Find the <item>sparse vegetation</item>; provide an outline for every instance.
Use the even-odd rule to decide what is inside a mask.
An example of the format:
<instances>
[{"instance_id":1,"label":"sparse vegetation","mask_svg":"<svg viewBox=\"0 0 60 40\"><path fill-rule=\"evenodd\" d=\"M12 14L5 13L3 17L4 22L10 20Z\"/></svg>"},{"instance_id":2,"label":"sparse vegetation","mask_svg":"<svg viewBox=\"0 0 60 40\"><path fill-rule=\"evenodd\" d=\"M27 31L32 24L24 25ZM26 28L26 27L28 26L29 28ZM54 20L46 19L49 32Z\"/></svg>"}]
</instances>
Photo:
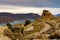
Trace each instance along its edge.
<instances>
[{"instance_id":1,"label":"sparse vegetation","mask_svg":"<svg viewBox=\"0 0 60 40\"><path fill-rule=\"evenodd\" d=\"M25 26L26 26L32 22L30 20L26 20L25 22Z\"/></svg>"},{"instance_id":2,"label":"sparse vegetation","mask_svg":"<svg viewBox=\"0 0 60 40\"><path fill-rule=\"evenodd\" d=\"M11 24L9 23L6 24L9 29L12 29L13 28Z\"/></svg>"}]
</instances>

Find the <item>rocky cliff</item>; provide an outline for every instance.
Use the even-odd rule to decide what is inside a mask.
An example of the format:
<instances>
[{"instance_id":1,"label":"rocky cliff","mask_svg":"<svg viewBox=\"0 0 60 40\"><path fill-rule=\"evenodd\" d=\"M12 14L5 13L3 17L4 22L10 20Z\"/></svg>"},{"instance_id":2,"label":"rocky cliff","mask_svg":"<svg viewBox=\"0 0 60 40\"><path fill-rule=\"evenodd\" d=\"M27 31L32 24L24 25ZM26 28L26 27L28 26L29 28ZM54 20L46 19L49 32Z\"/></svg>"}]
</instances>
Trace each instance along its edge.
<instances>
[{"instance_id":1,"label":"rocky cliff","mask_svg":"<svg viewBox=\"0 0 60 40\"><path fill-rule=\"evenodd\" d=\"M52 36L57 35L55 34L60 35L59 33L60 33L59 29L60 31L60 25L59 27L60 23L60 22L58 22L60 18L60 17L55 17L57 16L52 15L52 13L47 10L43 10L42 16L40 18L34 19L36 20L27 26L25 28L29 29L32 25L33 29L34 30L27 31L29 32L26 32L31 34L26 36L29 37L33 36L34 37L33 35L36 35L34 36L39 35L41 39L41 36L44 40L44 38L47 39L49 38L47 37L51 36L52 33ZM56 31L57 29L58 33ZM45 34L45 38L44 36ZM50 35L48 36L46 35ZM54 33L54 34L53 35L53 33ZM59 35L59 37L60 37L60 36ZM56 37L55 36L55 38L56 38Z\"/></svg>"},{"instance_id":2,"label":"rocky cliff","mask_svg":"<svg viewBox=\"0 0 60 40\"><path fill-rule=\"evenodd\" d=\"M33 13L19 13L15 14L6 12L0 12L0 23L4 23L11 22L15 20L22 20L31 19L35 19L40 17L40 15Z\"/></svg>"},{"instance_id":3,"label":"rocky cliff","mask_svg":"<svg viewBox=\"0 0 60 40\"><path fill-rule=\"evenodd\" d=\"M45 21L46 20L55 20L55 16L53 15L52 14L52 13L47 10L43 10L42 14L41 19Z\"/></svg>"}]
</instances>

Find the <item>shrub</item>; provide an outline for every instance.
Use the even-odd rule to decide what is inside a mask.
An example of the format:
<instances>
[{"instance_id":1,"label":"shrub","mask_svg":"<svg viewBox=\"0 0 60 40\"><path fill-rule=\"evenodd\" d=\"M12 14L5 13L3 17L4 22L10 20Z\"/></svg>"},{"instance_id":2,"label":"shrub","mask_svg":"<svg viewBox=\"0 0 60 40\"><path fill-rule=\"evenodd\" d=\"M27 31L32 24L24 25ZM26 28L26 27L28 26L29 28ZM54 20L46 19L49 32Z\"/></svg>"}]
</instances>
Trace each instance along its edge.
<instances>
[{"instance_id":1,"label":"shrub","mask_svg":"<svg viewBox=\"0 0 60 40\"><path fill-rule=\"evenodd\" d=\"M9 23L5 24L7 25L9 29L12 29L12 25Z\"/></svg>"},{"instance_id":2,"label":"shrub","mask_svg":"<svg viewBox=\"0 0 60 40\"><path fill-rule=\"evenodd\" d=\"M25 22L25 26L26 26L32 22L30 20L26 20Z\"/></svg>"}]
</instances>

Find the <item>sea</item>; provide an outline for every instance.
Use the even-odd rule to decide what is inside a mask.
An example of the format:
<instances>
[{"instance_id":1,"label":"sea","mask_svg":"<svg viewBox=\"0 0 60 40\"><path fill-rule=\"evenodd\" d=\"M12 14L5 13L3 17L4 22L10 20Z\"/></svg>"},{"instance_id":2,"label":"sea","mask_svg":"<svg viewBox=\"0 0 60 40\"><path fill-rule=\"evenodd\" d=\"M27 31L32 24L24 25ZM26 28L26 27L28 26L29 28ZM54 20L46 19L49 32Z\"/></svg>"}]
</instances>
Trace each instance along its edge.
<instances>
[{"instance_id":1,"label":"sea","mask_svg":"<svg viewBox=\"0 0 60 40\"><path fill-rule=\"evenodd\" d=\"M13 20L15 21L9 22L11 25L18 24L24 24L25 22L25 20ZM8 23L0 23L0 26L4 26ZM32 22L35 20L33 19L28 19Z\"/></svg>"}]
</instances>

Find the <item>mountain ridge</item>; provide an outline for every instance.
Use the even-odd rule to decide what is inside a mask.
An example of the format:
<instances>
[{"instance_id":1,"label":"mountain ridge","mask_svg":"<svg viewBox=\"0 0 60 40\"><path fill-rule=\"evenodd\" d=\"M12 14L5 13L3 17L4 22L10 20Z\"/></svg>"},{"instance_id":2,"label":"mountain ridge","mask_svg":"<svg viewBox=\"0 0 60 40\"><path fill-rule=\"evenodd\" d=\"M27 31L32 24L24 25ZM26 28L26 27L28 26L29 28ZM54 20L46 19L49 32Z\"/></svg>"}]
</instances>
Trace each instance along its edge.
<instances>
[{"instance_id":1,"label":"mountain ridge","mask_svg":"<svg viewBox=\"0 0 60 40\"><path fill-rule=\"evenodd\" d=\"M0 12L0 23L10 22L16 20L22 20L31 19L35 19L40 17L40 15L32 13L26 13L28 14L23 13L19 14L15 14L7 12Z\"/></svg>"}]
</instances>

